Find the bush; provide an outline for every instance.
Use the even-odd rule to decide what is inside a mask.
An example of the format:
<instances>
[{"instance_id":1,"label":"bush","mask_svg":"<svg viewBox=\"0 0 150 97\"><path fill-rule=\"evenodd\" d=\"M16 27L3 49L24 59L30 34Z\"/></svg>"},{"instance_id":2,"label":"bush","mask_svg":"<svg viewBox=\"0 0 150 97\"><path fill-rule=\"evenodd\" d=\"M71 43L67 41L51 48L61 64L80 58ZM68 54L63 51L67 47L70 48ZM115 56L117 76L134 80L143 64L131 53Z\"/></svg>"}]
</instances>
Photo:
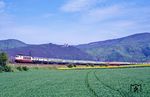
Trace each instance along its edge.
<instances>
[{"instance_id":1,"label":"bush","mask_svg":"<svg viewBox=\"0 0 150 97\"><path fill-rule=\"evenodd\" d=\"M4 72L2 71L7 72L12 72L12 68L11 67L6 65L8 60L8 57L6 53L4 52L0 52L0 72Z\"/></svg>"},{"instance_id":2,"label":"bush","mask_svg":"<svg viewBox=\"0 0 150 97\"><path fill-rule=\"evenodd\" d=\"M23 65L22 70L27 71L30 69L26 66L24 66Z\"/></svg>"},{"instance_id":3,"label":"bush","mask_svg":"<svg viewBox=\"0 0 150 97\"><path fill-rule=\"evenodd\" d=\"M17 70L22 71L28 71L30 69L26 66L21 67L23 66L21 66L16 67Z\"/></svg>"},{"instance_id":4,"label":"bush","mask_svg":"<svg viewBox=\"0 0 150 97\"><path fill-rule=\"evenodd\" d=\"M7 72L13 72L12 67L10 66L6 66L8 65L4 66L4 71Z\"/></svg>"},{"instance_id":5,"label":"bush","mask_svg":"<svg viewBox=\"0 0 150 97\"><path fill-rule=\"evenodd\" d=\"M75 67L71 64L70 64L66 67L70 68Z\"/></svg>"},{"instance_id":6,"label":"bush","mask_svg":"<svg viewBox=\"0 0 150 97\"><path fill-rule=\"evenodd\" d=\"M6 53L2 52L1 54L0 52L0 65L4 67L5 67L8 60L8 57Z\"/></svg>"},{"instance_id":7,"label":"bush","mask_svg":"<svg viewBox=\"0 0 150 97\"><path fill-rule=\"evenodd\" d=\"M17 70L22 71L22 67L20 66L16 67Z\"/></svg>"},{"instance_id":8,"label":"bush","mask_svg":"<svg viewBox=\"0 0 150 97\"><path fill-rule=\"evenodd\" d=\"M73 66L76 67L75 63Z\"/></svg>"},{"instance_id":9,"label":"bush","mask_svg":"<svg viewBox=\"0 0 150 97\"><path fill-rule=\"evenodd\" d=\"M0 72L13 72L13 68L10 66L6 66L8 65L4 66L0 66Z\"/></svg>"},{"instance_id":10,"label":"bush","mask_svg":"<svg viewBox=\"0 0 150 97\"><path fill-rule=\"evenodd\" d=\"M0 73L3 72L4 69L1 65L0 68Z\"/></svg>"},{"instance_id":11,"label":"bush","mask_svg":"<svg viewBox=\"0 0 150 97\"><path fill-rule=\"evenodd\" d=\"M94 64L89 65L92 67L94 67Z\"/></svg>"}]
</instances>

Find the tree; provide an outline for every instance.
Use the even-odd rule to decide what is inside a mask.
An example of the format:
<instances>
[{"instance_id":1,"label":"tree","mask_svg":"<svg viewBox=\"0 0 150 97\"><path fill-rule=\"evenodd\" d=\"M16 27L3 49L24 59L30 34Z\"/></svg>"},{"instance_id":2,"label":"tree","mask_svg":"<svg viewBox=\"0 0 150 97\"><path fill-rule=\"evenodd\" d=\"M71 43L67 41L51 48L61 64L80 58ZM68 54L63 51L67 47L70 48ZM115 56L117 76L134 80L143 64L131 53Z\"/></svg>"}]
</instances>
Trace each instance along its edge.
<instances>
[{"instance_id":1,"label":"tree","mask_svg":"<svg viewBox=\"0 0 150 97\"><path fill-rule=\"evenodd\" d=\"M1 54L0 52L0 65L2 66L6 66L8 59L8 57L6 53L2 52Z\"/></svg>"}]
</instances>

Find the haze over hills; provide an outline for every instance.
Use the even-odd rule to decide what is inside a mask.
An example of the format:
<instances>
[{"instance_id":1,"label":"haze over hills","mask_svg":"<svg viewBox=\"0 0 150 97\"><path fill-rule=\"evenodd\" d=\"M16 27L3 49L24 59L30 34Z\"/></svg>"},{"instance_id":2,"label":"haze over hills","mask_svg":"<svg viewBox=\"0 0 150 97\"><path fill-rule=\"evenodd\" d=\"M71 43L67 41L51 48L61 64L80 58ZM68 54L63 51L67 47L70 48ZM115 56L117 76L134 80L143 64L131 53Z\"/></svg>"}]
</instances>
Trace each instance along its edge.
<instances>
[{"instance_id":1,"label":"haze over hills","mask_svg":"<svg viewBox=\"0 0 150 97\"><path fill-rule=\"evenodd\" d=\"M140 33L142 34L137 34L121 38L117 39L108 40L104 41L95 42L87 44L80 45L76 46L78 48L86 52L94 57L98 60L103 61L133 61L137 62L146 61L150 61L150 33Z\"/></svg>"},{"instance_id":2,"label":"haze over hills","mask_svg":"<svg viewBox=\"0 0 150 97\"><path fill-rule=\"evenodd\" d=\"M9 39L7 40L0 40L0 48L1 50L14 48L23 47L24 47L29 45L21 41L13 39Z\"/></svg>"},{"instance_id":3,"label":"haze over hills","mask_svg":"<svg viewBox=\"0 0 150 97\"><path fill-rule=\"evenodd\" d=\"M48 44L34 45L29 45L24 47L20 47L11 49L4 49L6 50L3 50L7 52L9 56L13 56L13 57L18 54L26 55L31 56L38 57L53 58L68 59L85 60L89 60L93 59L93 57L77 48L72 46L67 46L61 45L51 44L52 43Z\"/></svg>"},{"instance_id":4,"label":"haze over hills","mask_svg":"<svg viewBox=\"0 0 150 97\"><path fill-rule=\"evenodd\" d=\"M1 40L0 43L0 49L7 52L9 56L16 56L14 55L19 54L30 55L40 57L56 58L69 59L86 60L90 60L109 61L132 61L137 62L150 61L150 33L140 33L142 34L137 34L121 38L108 40L104 41L94 42L88 44L84 44L75 46L68 46L53 44L49 43L51 44L32 45L27 44L18 40L11 39L9 40Z\"/></svg>"}]
</instances>

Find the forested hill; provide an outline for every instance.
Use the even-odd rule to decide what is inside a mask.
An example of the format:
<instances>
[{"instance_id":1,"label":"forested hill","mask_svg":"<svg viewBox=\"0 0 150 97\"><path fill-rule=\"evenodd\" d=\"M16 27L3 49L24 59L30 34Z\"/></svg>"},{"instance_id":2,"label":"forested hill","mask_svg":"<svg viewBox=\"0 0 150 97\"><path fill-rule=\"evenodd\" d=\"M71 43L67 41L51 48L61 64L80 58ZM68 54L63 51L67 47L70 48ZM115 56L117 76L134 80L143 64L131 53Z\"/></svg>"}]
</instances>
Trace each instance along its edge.
<instances>
[{"instance_id":1,"label":"forested hill","mask_svg":"<svg viewBox=\"0 0 150 97\"><path fill-rule=\"evenodd\" d=\"M67 59L86 60L90 60L109 61L130 61L135 62L150 61L150 33L139 33L141 34L137 34L121 38L108 40L104 41L93 42L91 43L74 46L68 46L60 45L49 43L50 44L33 45L27 44L18 40L11 39L7 40L1 40L0 43L0 50L7 52L9 56L14 56L17 54L30 55L39 57L58 58Z\"/></svg>"},{"instance_id":2,"label":"forested hill","mask_svg":"<svg viewBox=\"0 0 150 97\"><path fill-rule=\"evenodd\" d=\"M27 44L21 41L14 39L10 39L6 40L0 40L0 50L2 50L14 48L22 47L29 46Z\"/></svg>"},{"instance_id":3,"label":"forested hill","mask_svg":"<svg viewBox=\"0 0 150 97\"><path fill-rule=\"evenodd\" d=\"M84 44L76 46L77 48L81 49L81 50L86 52L94 57L98 60L103 61L137 61L135 62L144 61L150 61L150 33L139 33L141 34L137 34L121 38L117 39L108 40L104 41L95 42L87 44Z\"/></svg>"},{"instance_id":4,"label":"forested hill","mask_svg":"<svg viewBox=\"0 0 150 97\"><path fill-rule=\"evenodd\" d=\"M38 57L53 58L67 59L82 60L93 60L93 57L79 49L75 47L71 46L58 45L50 43L49 44L33 45L29 45L24 47L20 47L11 49L7 49L5 50L11 58L12 55L13 57L18 54L20 54L30 56Z\"/></svg>"}]
</instances>

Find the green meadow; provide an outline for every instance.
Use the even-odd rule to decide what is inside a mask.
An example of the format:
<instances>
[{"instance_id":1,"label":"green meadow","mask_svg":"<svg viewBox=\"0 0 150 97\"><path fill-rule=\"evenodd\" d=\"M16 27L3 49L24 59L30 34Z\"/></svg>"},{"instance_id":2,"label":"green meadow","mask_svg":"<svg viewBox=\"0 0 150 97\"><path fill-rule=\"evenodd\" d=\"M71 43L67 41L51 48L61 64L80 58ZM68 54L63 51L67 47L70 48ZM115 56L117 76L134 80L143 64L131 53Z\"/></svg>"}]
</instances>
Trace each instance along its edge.
<instances>
[{"instance_id":1,"label":"green meadow","mask_svg":"<svg viewBox=\"0 0 150 97\"><path fill-rule=\"evenodd\" d=\"M0 73L0 97L150 97L150 67L144 67L140 68L129 68L107 69L95 69L73 70L43 70L41 69L37 70L21 71L23 72Z\"/></svg>"}]
</instances>

